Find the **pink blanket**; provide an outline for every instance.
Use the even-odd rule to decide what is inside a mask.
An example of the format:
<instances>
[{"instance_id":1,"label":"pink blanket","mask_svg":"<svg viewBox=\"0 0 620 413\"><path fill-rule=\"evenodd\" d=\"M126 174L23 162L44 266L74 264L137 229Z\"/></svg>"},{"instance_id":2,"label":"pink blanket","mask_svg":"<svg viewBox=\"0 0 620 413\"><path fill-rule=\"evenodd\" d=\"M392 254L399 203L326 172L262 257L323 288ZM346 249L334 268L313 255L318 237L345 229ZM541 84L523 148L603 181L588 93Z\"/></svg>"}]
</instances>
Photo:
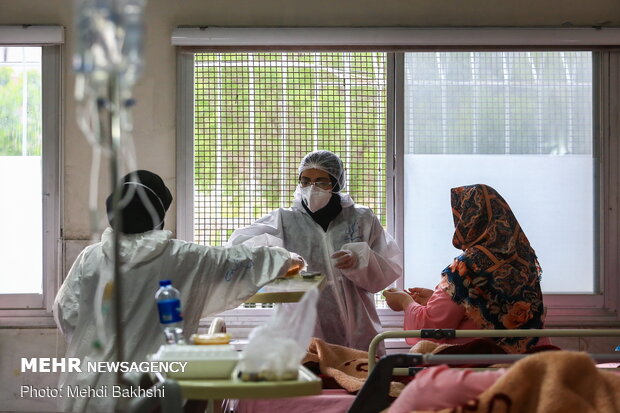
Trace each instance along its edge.
<instances>
[{"instance_id":1,"label":"pink blanket","mask_svg":"<svg viewBox=\"0 0 620 413\"><path fill-rule=\"evenodd\" d=\"M345 390L323 390L322 395L274 399L244 400L240 400L237 409L237 413L265 413L269 412L304 413L346 413L353 402L355 395L351 395Z\"/></svg>"},{"instance_id":2,"label":"pink blanket","mask_svg":"<svg viewBox=\"0 0 620 413\"><path fill-rule=\"evenodd\" d=\"M516 412L539 413L620 413L620 375L597 369L593 361L586 353L566 351L551 351L534 354L514 364L486 390L477 397L459 406L440 410L441 413L495 413Z\"/></svg>"}]
</instances>

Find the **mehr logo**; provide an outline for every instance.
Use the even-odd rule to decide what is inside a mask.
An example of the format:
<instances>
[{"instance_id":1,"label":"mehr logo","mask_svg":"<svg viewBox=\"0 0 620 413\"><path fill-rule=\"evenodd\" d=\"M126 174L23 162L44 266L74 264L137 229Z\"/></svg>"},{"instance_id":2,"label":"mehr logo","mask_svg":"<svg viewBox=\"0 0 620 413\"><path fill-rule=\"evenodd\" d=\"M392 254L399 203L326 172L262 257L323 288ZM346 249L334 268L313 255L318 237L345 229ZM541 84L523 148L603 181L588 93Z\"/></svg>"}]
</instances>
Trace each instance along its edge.
<instances>
[{"instance_id":1,"label":"mehr logo","mask_svg":"<svg viewBox=\"0 0 620 413\"><path fill-rule=\"evenodd\" d=\"M184 372L187 362L171 361L154 361L134 362L120 361L122 362L90 361L85 364L85 371L90 372L120 372L157 373ZM67 372L82 372L81 363L80 358L21 358L21 372L40 372L44 373Z\"/></svg>"},{"instance_id":2,"label":"mehr logo","mask_svg":"<svg viewBox=\"0 0 620 413\"><path fill-rule=\"evenodd\" d=\"M25 358L21 358L21 372L31 371L32 372L82 372L80 365L80 358L33 358L29 359Z\"/></svg>"}]
</instances>

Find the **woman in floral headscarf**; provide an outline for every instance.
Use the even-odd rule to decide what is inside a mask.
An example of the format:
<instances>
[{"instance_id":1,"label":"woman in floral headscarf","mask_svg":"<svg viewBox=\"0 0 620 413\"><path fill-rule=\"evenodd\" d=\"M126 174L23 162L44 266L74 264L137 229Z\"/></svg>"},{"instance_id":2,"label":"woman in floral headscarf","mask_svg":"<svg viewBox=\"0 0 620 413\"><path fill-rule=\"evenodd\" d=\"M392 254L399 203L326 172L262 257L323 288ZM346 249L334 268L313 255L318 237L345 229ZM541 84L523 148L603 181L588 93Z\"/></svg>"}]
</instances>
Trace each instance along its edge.
<instances>
[{"instance_id":1,"label":"woman in floral headscarf","mask_svg":"<svg viewBox=\"0 0 620 413\"><path fill-rule=\"evenodd\" d=\"M478 184L451 189L451 200L455 229L453 245L464 252L442 271L440 284L433 290L412 287L408 292L394 289L387 290L384 294L391 309L405 312L405 330L432 328L478 329L543 329L543 300L540 284L541 269L534 251L507 203L494 189L486 185ZM498 338L494 341L505 350L512 353L523 352L540 343L538 338ZM473 339L453 339L440 342L456 344L467 342ZM408 343L414 344L418 339L407 339Z\"/></svg>"}]
</instances>

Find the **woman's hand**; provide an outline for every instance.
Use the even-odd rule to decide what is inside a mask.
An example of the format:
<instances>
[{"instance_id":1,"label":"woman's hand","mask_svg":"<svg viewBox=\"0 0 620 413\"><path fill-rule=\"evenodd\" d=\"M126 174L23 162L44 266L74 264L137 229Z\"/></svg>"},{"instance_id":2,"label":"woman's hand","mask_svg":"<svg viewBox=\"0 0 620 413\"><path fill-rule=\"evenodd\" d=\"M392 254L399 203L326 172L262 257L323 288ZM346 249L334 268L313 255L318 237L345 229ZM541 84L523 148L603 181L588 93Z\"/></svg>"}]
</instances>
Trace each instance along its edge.
<instances>
[{"instance_id":1,"label":"woman's hand","mask_svg":"<svg viewBox=\"0 0 620 413\"><path fill-rule=\"evenodd\" d=\"M357 257L352 251L348 250L341 250L334 252L330 257L336 261L334 266L339 269L348 269L353 268L357 266Z\"/></svg>"},{"instance_id":2,"label":"woman's hand","mask_svg":"<svg viewBox=\"0 0 620 413\"><path fill-rule=\"evenodd\" d=\"M386 302L390 309L394 311L403 311L414 301L410 294L403 290L395 288L391 288L383 291L383 295L386 299Z\"/></svg>"},{"instance_id":3,"label":"woman's hand","mask_svg":"<svg viewBox=\"0 0 620 413\"><path fill-rule=\"evenodd\" d=\"M428 301L434 292L434 291L429 289L416 287L414 288L409 288L408 291L409 295L419 304L423 305L427 305Z\"/></svg>"}]
</instances>

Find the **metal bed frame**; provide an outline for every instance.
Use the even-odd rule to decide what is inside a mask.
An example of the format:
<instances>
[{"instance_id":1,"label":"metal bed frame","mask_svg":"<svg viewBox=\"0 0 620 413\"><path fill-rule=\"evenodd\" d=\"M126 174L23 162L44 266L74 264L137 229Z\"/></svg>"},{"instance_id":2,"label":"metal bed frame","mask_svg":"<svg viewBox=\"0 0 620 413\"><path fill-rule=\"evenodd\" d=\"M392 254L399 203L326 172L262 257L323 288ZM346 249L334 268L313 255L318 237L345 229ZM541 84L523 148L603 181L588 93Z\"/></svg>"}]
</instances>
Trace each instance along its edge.
<instances>
[{"instance_id":1,"label":"metal bed frame","mask_svg":"<svg viewBox=\"0 0 620 413\"><path fill-rule=\"evenodd\" d=\"M620 337L620 329L540 329L518 330L465 330L443 329L426 329L406 331L392 331L380 333L370 342L368 363L369 375L367 379L347 413L377 413L390 406L391 400L388 394L392 375L409 376L414 375L423 368L419 365L446 364L483 364L512 363L532 354L474 354L452 355L407 353L387 355L376 362L376 354L378 345L387 338L421 338L444 339L470 337L474 338L513 337ZM620 362L620 352L615 353L589 354L594 360L601 363Z\"/></svg>"}]
</instances>

